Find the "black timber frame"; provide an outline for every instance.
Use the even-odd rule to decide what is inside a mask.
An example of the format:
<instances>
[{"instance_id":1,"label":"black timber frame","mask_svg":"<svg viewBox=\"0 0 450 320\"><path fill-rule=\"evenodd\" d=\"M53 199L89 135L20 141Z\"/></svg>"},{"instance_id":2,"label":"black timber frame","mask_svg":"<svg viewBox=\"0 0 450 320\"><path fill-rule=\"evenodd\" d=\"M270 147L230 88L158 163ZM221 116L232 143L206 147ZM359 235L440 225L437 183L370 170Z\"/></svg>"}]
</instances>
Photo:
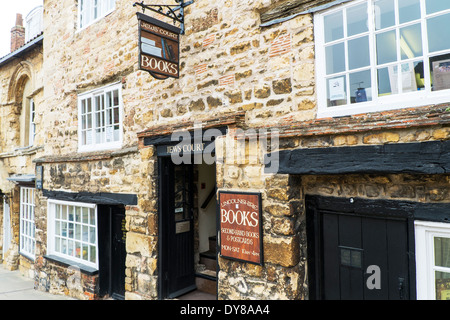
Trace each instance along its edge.
<instances>
[{"instance_id":1,"label":"black timber frame","mask_svg":"<svg viewBox=\"0 0 450 320\"><path fill-rule=\"evenodd\" d=\"M92 203L106 205L137 205L137 194L108 193L102 192L98 193L86 192L72 193L74 192L56 191L43 189L43 194L45 197L60 200L77 202Z\"/></svg>"},{"instance_id":2,"label":"black timber frame","mask_svg":"<svg viewBox=\"0 0 450 320\"><path fill-rule=\"evenodd\" d=\"M283 174L302 174L306 175L317 174L349 174L362 173L371 174L375 173L380 174L450 174L450 140L437 141L414 143L401 143L367 146L363 146L297 149L278 151L279 167L276 173ZM265 159L276 159L276 154L268 154ZM265 171L270 171L270 167L266 164Z\"/></svg>"}]
</instances>

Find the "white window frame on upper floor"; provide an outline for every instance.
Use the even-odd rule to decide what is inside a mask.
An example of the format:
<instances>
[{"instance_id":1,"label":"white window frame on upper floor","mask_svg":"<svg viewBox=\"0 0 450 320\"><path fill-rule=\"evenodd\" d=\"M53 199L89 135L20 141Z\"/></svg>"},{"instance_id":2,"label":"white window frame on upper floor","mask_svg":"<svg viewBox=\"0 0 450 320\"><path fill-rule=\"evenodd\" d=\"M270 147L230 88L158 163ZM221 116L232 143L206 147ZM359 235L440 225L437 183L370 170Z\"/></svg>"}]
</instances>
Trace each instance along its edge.
<instances>
[{"instance_id":1,"label":"white window frame on upper floor","mask_svg":"<svg viewBox=\"0 0 450 320\"><path fill-rule=\"evenodd\" d=\"M117 149L121 148L123 139L123 111L122 88L121 83L119 82L107 86L89 91L78 95L78 152L89 152L96 151ZM114 101L115 92L117 92L118 98L117 105ZM111 93L112 104L106 102ZM97 106L98 102L102 103L99 109ZM90 102L90 108L88 109L87 102Z\"/></svg>"},{"instance_id":2,"label":"white window frame on upper floor","mask_svg":"<svg viewBox=\"0 0 450 320\"><path fill-rule=\"evenodd\" d=\"M116 7L116 0L78 0L78 30L82 30L93 24L107 15L114 11Z\"/></svg>"},{"instance_id":3,"label":"white window frame on upper floor","mask_svg":"<svg viewBox=\"0 0 450 320\"><path fill-rule=\"evenodd\" d=\"M426 12L426 0L420 0L420 18L406 23L400 23L399 19L398 0L395 0L395 25L389 28L376 30L375 24L376 8L374 4L376 0L355 0L315 13L314 17L316 65L316 84L318 104L318 118L335 117L405 108L425 106L449 102L450 89L435 91L431 90L431 72L424 72L424 79L425 87L421 90L402 93L400 88L398 94L378 95L378 83L377 69L387 65L400 67L410 62L412 63L422 60L425 70L430 70L430 58L442 56L450 54L450 48L441 51L429 52L428 44L427 21L441 15L450 15L450 9L430 14ZM377 64L376 48L376 36L386 30L395 30L397 45L400 48L399 33L403 27L420 23L423 52L421 56L402 60L399 53L402 49L397 49L397 61L383 65ZM353 70L349 69L348 49L350 41L363 35L369 37L369 54L370 64L364 67L360 67ZM370 70L371 90L372 101L368 101L356 103L351 103L350 97L353 92L349 78L349 74ZM368 19L368 31L357 35L351 35L345 34L346 30L345 15L348 9L352 8L367 3ZM345 62L345 70L327 75L326 54L325 47L344 42ZM326 42L324 17L340 11L344 14L343 23L344 33L343 38ZM336 106L329 106L328 98L332 96L328 89L333 78L340 81L335 83L337 87L344 84L346 92L343 98L342 91L338 90L334 97L341 97L344 104ZM402 84L402 77L398 77L398 89Z\"/></svg>"}]
</instances>

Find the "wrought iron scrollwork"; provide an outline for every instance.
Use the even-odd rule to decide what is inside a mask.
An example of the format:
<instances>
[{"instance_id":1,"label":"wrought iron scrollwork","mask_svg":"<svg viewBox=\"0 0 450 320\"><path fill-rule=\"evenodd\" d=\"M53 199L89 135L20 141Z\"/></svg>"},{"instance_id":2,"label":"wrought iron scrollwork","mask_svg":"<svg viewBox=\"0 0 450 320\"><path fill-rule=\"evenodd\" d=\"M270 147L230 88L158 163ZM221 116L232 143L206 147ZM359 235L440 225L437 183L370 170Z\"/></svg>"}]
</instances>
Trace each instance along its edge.
<instances>
[{"instance_id":1,"label":"wrought iron scrollwork","mask_svg":"<svg viewBox=\"0 0 450 320\"><path fill-rule=\"evenodd\" d=\"M174 24L178 22L180 24L181 34L184 34L184 8L194 2L193 0L186 2L183 0L175 0L175 2L179 4L175 5L159 4L144 4L144 1L134 3L133 6L141 6L144 14L146 9L157 13L167 17L173 20Z\"/></svg>"}]
</instances>

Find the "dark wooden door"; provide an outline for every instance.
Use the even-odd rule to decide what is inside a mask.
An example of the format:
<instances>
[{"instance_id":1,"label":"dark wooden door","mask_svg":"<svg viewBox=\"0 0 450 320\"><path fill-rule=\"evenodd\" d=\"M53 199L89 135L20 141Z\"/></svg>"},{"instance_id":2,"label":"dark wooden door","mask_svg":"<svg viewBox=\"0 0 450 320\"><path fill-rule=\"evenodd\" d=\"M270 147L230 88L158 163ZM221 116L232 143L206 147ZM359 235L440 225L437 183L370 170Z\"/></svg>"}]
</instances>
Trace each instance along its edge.
<instances>
[{"instance_id":1,"label":"dark wooden door","mask_svg":"<svg viewBox=\"0 0 450 320\"><path fill-rule=\"evenodd\" d=\"M403 213L397 214L395 208L389 208L389 215L382 214L385 207L381 204L372 212L366 214L362 204L356 211L352 206L348 205L345 212L346 203L337 201L334 205L331 199L327 204L327 210L316 207L311 211L311 204L308 205L308 214L314 213L313 223L308 225L308 231L315 236L308 240L308 245L314 248L308 249L311 272L311 290L313 298L332 300L392 300L415 299L414 260L414 252L410 221Z\"/></svg>"},{"instance_id":2,"label":"dark wooden door","mask_svg":"<svg viewBox=\"0 0 450 320\"><path fill-rule=\"evenodd\" d=\"M112 242L111 276L111 294L113 298L122 299L124 298L125 290L125 271L126 249L125 214L122 209L116 207L112 207L112 237L111 242Z\"/></svg>"},{"instance_id":3,"label":"dark wooden door","mask_svg":"<svg viewBox=\"0 0 450 320\"><path fill-rule=\"evenodd\" d=\"M178 165L174 165L170 158L161 158L161 164L160 169L162 174L160 182L161 190L160 196L161 214L161 222L160 229L163 233L161 239L164 241L161 248L162 252L163 287L162 292L163 297L174 298L183 294L196 288L195 283L194 254L193 219L193 166L184 164Z\"/></svg>"},{"instance_id":4,"label":"dark wooden door","mask_svg":"<svg viewBox=\"0 0 450 320\"><path fill-rule=\"evenodd\" d=\"M323 261L323 299L350 299L354 300L365 299L409 299L408 263L407 228L405 221L382 218L373 218L340 214L322 213Z\"/></svg>"},{"instance_id":5,"label":"dark wooden door","mask_svg":"<svg viewBox=\"0 0 450 320\"><path fill-rule=\"evenodd\" d=\"M99 227L98 231L99 251L99 275L100 295L108 295L116 299L124 299L125 291L125 271L126 249L125 210L123 206L109 205L98 205L98 221Z\"/></svg>"}]
</instances>

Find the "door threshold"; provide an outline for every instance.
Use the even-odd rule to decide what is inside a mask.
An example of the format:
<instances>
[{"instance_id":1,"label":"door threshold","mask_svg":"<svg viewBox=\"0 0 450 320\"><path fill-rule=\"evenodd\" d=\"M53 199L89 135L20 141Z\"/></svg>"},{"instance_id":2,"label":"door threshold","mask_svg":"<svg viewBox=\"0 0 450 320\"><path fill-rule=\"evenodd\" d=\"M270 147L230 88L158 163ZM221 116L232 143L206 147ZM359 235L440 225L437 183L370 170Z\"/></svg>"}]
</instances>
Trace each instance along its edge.
<instances>
[{"instance_id":1,"label":"door threshold","mask_svg":"<svg viewBox=\"0 0 450 320\"><path fill-rule=\"evenodd\" d=\"M175 299L176 300L217 300L217 299L216 295L212 294L199 290L195 290L190 292Z\"/></svg>"}]
</instances>

